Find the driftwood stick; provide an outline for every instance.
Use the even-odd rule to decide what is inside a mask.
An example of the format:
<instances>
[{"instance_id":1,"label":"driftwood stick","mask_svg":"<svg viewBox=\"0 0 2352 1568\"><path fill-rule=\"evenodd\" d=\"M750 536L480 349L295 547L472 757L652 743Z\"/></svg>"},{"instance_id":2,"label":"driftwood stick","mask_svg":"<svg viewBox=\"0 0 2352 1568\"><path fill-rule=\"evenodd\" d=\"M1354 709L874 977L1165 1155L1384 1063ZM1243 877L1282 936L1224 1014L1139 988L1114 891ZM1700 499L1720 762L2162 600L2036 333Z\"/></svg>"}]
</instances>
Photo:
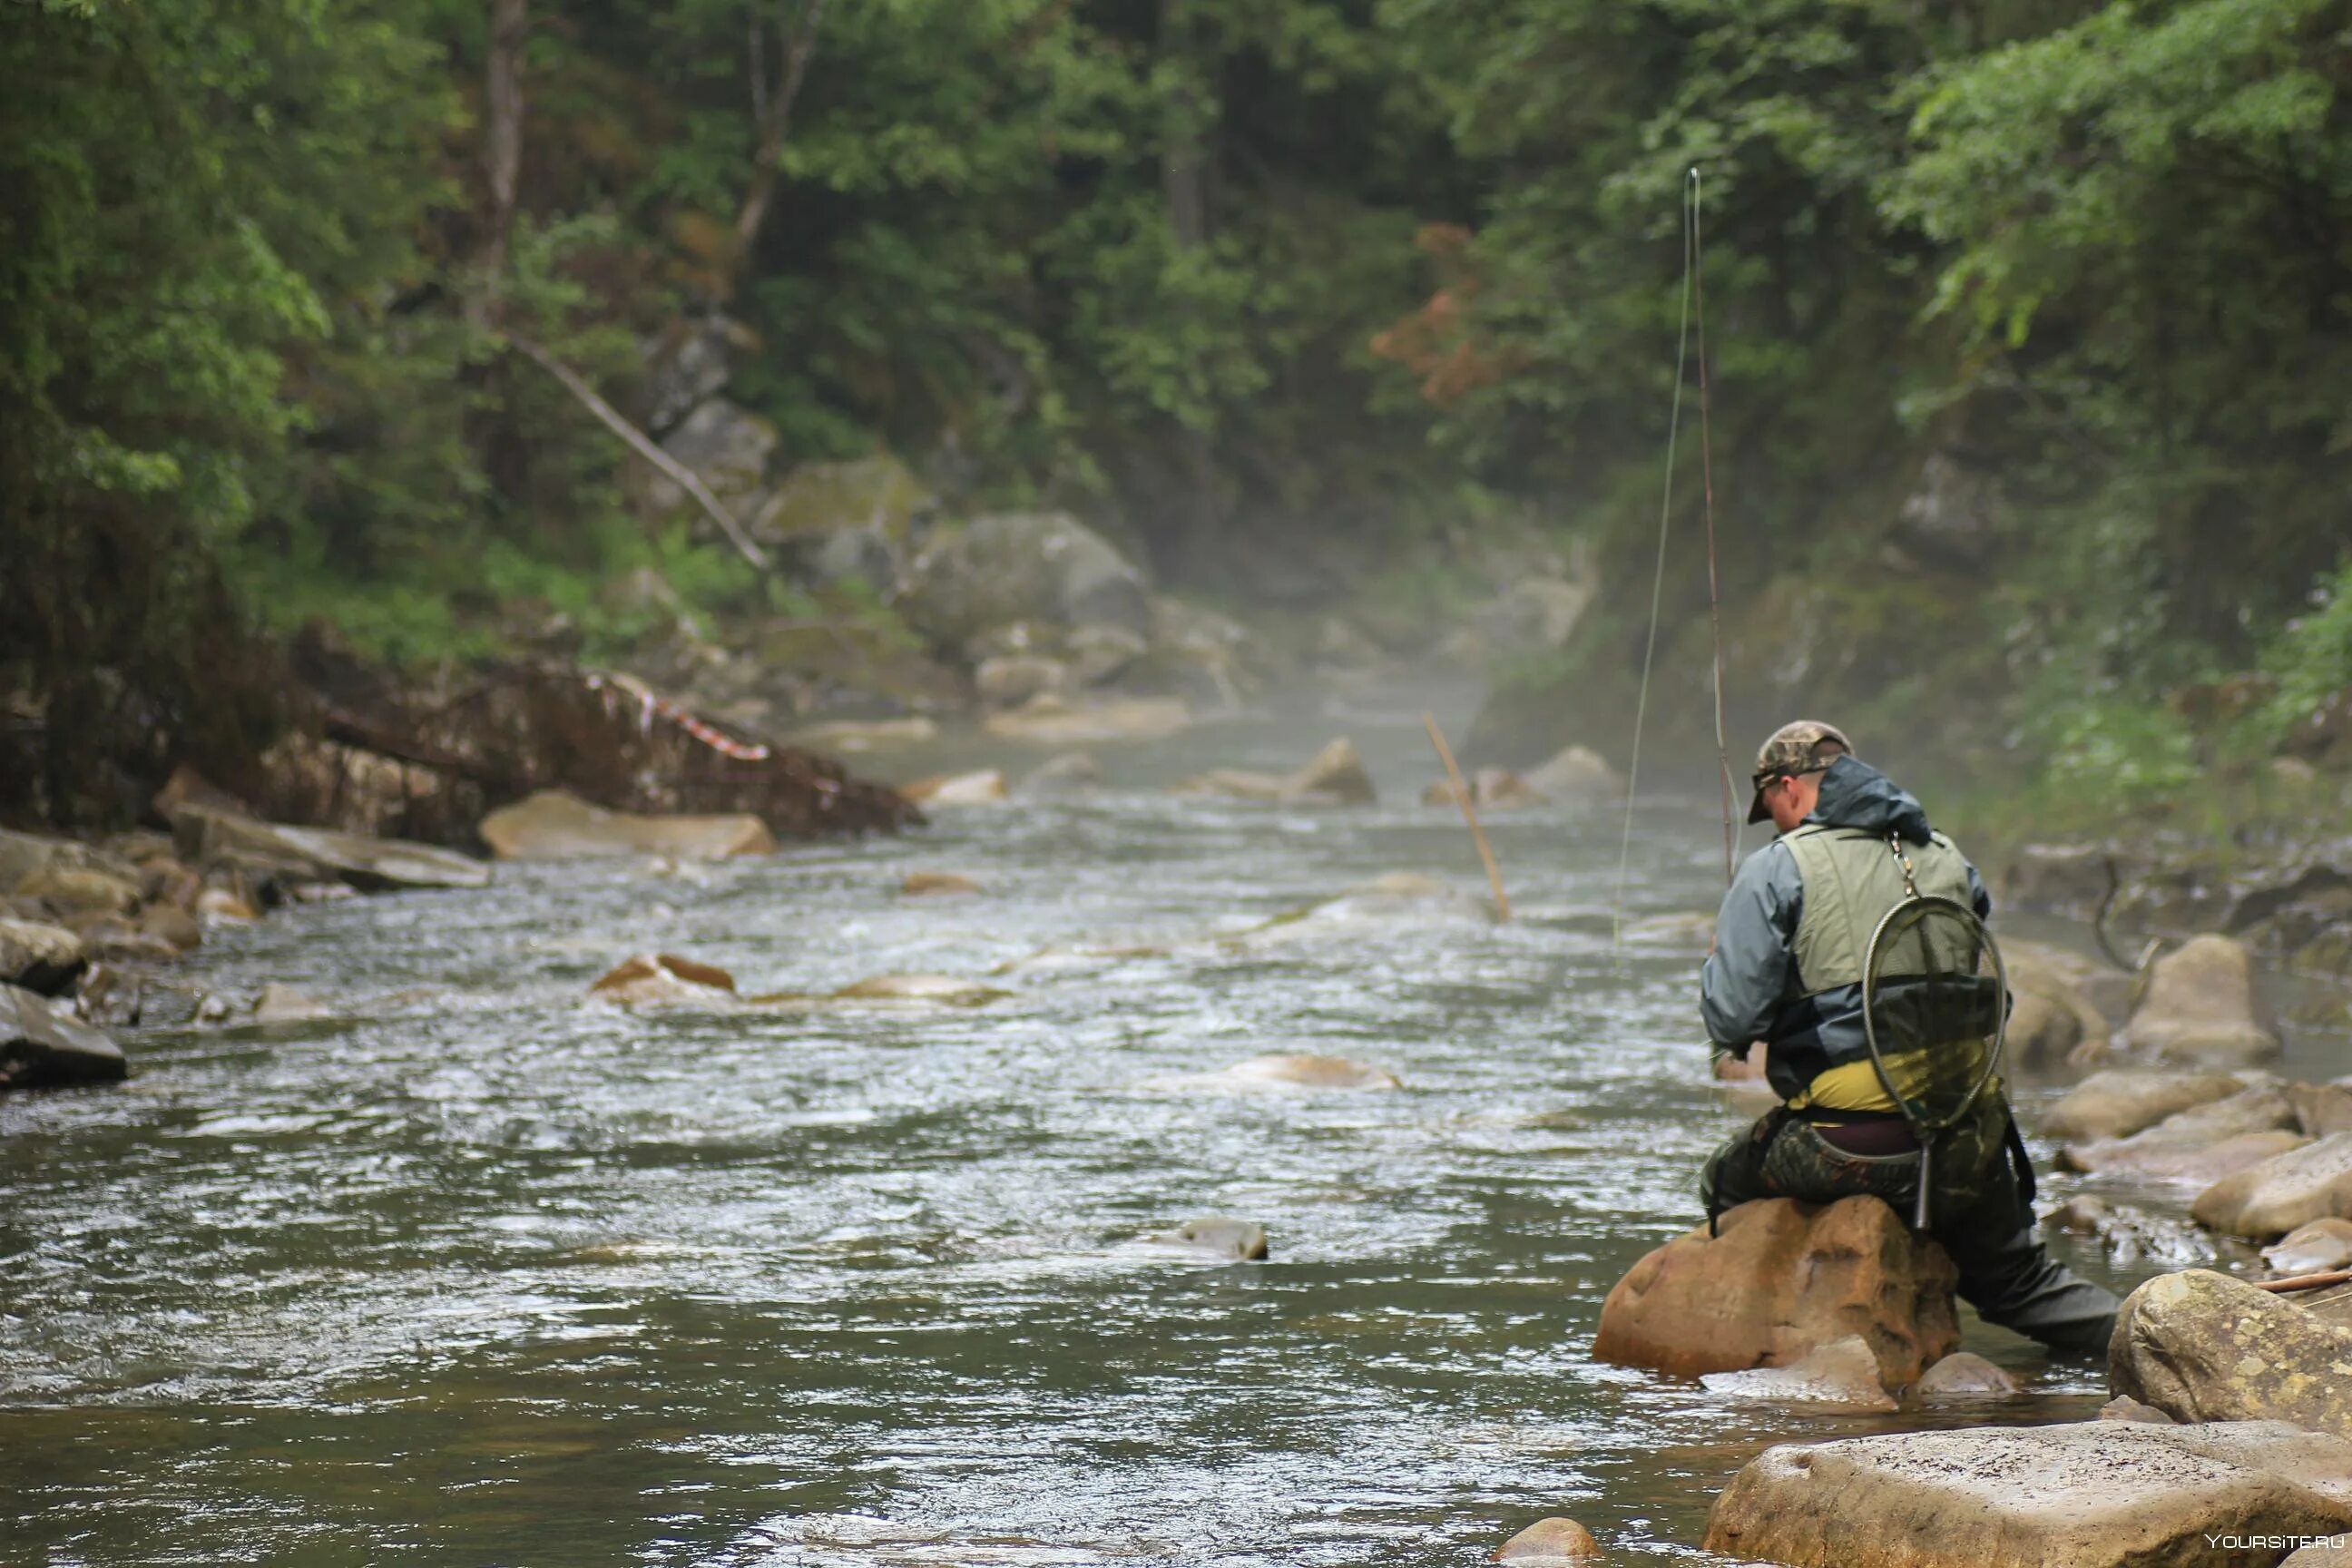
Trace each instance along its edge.
<instances>
[{"instance_id":1,"label":"driftwood stick","mask_svg":"<svg viewBox=\"0 0 2352 1568\"><path fill-rule=\"evenodd\" d=\"M584 379L537 343L509 331L503 335L507 342L552 376L600 421L635 452L689 494L721 530L745 561L764 573L771 566L767 556L719 500L695 474L667 453L601 396Z\"/></svg>"},{"instance_id":2,"label":"driftwood stick","mask_svg":"<svg viewBox=\"0 0 2352 1568\"><path fill-rule=\"evenodd\" d=\"M1471 791L1433 716L1425 710L1423 716L1426 729L1447 773L1457 802L1473 837L1494 893L1499 918L1507 922L1511 917L1511 907L1501 879L1498 865L1475 813Z\"/></svg>"},{"instance_id":3,"label":"driftwood stick","mask_svg":"<svg viewBox=\"0 0 2352 1568\"><path fill-rule=\"evenodd\" d=\"M2256 1289L2276 1293L2287 1293L2352 1283L2352 1269L2339 1269L2254 1282Z\"/></svg>"}]
</instances>

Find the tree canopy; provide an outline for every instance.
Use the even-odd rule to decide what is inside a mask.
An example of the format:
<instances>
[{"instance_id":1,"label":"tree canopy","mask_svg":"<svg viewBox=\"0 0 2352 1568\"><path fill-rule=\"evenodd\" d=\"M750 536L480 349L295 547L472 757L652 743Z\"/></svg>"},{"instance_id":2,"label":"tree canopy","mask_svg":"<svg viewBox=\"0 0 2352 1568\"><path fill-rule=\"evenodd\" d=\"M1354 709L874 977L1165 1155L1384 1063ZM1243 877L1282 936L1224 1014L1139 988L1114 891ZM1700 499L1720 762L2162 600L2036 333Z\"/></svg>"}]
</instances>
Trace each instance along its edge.
<instances>
[{"instance_id":1,"label":"tree canopy","mask_svg":"<svg viewBox=\"0 0 2352 1568\"><path fill-rule=\"evenodd\" d=\"M16 727L97 739L39 751L53 809L188 737L266 726L267 704L189 657L324 616L362 649L401 659L484 651L500 602L533 597L597 614L599 584L651 564L690 595L772 595L689 514L654 515L626 448L513 348L523 340L635 410L680 323L728 317L755 343L730 388L777 430L785 463L898 451L956 507L1050 502L1100 521L1175 581L1245 596L1268 550L1367 562L1510 510L1595 543L1604 577L1645 582L1682 280L1684 182L1698 169L1725 572L1753 693L1802 687L1893 717L1938 697L2065 766L2177 768L2188 744L2171 692L2237 669L2261 672L2272 733L2342 670L2352 286L2352 7L2327 0L1978 1L1927 10L1894 0L36 0L0 23L0 697ZM1621 682L1636 661L1643 595L1591 616L1566 667L1500 672L1529 694ZM1675 574L1675 609L1703 602L1696 570Z\"/></svg>"}]
</instances>

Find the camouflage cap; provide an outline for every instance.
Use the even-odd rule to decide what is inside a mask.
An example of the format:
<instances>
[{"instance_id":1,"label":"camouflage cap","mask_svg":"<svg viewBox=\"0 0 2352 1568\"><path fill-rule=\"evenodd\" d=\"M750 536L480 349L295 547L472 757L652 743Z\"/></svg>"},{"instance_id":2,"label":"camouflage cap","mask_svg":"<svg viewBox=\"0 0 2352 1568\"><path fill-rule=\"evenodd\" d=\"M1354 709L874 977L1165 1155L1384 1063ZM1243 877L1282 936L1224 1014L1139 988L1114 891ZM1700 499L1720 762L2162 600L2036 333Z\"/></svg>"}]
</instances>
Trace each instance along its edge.
<instances>
[{"instance_id":1,"label":"camouflage cap","mask_svg":"<svg viewBox=\"0 0 2352 1568\"><path fill-rule=\"evenodd\" d=\"M1783 726L1768 739L1759 752L1751 778L1756 791L1747 820L1751 825L1769 818L1762 795L1762 787L1773 778L1801 775L1826 768L1837 753L1853 753L1853 745L1842 731L1821 721L1798 720Z\"/></svg>"}]
</instances>

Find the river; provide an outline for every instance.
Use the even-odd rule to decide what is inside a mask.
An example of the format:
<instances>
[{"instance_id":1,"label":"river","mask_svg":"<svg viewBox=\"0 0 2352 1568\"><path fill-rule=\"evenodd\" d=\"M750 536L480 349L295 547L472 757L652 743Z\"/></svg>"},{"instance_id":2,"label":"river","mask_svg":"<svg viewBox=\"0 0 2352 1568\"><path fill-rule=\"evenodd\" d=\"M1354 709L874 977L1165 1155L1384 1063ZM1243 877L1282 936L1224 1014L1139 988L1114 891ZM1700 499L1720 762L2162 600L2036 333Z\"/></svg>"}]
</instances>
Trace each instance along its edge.
<instances>
[{"instance_id":1,"label":"river","mask_svg":"<svg viewBox=\"0 0 2352 1568\"><path fill-rule=\"evenodd\" d=\"M394 895L300 908L211 940L172 979L232 995L283 981L326 1005L310 1024L127 1031L137 1075L122 1090L20 1096L0 1103L0 1449L10 1563L893 1564L1471 1564L1540 1514L1571 1514L1630 1560L1690 1561L1719 1484L1763 1444L1922 1421L1757 1410L1587 1358L1603 1294L1642 1252L1694 1224L1696 1165L1739 1121L1706 1079L1688 943L1612 945L1620 817L1605 801L1498 815L1490 825L1519 918L1491 925L1444 901L1286 928L1282 941L1217 941L1390 871L1421 872L1482 899L1485 885L1458 816L1414 803L1436 771L1408 700L1210 726L1163 743L1098 749L1113 787L1087 802L946 812L925 832L694 868L607 863L505 868L487 893ZM587 998L589 982L623 956L659 948L726 966L749 991L826 989L881 973L1007 973L991 1005L634 1014ZM1632 844L1634 915L1710 909L1721 884L1716 800L1697 790L1644 800ZM1364 749L1384 804L1360 809L1285 809L1168 795L1168 780L1216 764L1290 767L1343 731ZM1297 1050L1356 1058L1403 1080L1390 1092L1232 1092L1198 1080L1248 1057ZM1969 1318L1968 1345L2028 1373L2036 1394L2000 1419L2086 1416L2104 1395L2099 1368L2061 1363ZM1270 1261L1211 1268L1136 1237L1213 1212L1262 1223ZM966 873L982 896L908 900L898 884L917 869ZM968 740L889 768L1037 761Z\"/></svg>"}]
</instances>

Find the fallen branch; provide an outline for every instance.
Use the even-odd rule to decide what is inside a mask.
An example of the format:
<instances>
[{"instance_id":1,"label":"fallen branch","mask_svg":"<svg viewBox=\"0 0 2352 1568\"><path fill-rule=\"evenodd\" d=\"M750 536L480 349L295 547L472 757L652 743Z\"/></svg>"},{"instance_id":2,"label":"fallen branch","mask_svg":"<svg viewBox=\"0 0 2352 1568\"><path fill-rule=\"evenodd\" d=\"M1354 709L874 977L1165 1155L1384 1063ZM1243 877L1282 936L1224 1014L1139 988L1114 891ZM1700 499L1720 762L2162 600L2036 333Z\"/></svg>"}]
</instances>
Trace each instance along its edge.
<instances>
[{"instance_id":1,"label":"fallen branch","mask_svg":"<svg viewBox=\"0 0 2352 1568\"><path fill-rule=\"evenodd\" d=\"M535 342L509 331L502 335L506 342L547 372L637 455L689 494L721 530L745 561L762 572L770 568L770 560L702 480L665 451L602 397L584 379Z\"/></svg>"},{"instance_id":2,"label":"fallen branch","mask_svg":"<svg viewBox=\"0 0 2352 1568\"><path fill-rule=\"evenodd\" d=\"M1449 777L1455 798L1472 835L1494 893L1499 918L1506 922L1511 918L1511 910L1496 861L1476 816L1470 787L1465 781L1433 715L1425 710L1423 716L1427 731Z\"/></svg>"},{"instance_id":3,"label":"fallen branch","mask_svg":"<svg viewBox=\"0 0 2352 1568\"><path fill-rule=\"evenodd\" d=\"M2340 1269L2255 1282L2256 1289L2275 1293L2288 1293L2352 1283L2352 1269Z\"/></svg>"}]
</instances>

